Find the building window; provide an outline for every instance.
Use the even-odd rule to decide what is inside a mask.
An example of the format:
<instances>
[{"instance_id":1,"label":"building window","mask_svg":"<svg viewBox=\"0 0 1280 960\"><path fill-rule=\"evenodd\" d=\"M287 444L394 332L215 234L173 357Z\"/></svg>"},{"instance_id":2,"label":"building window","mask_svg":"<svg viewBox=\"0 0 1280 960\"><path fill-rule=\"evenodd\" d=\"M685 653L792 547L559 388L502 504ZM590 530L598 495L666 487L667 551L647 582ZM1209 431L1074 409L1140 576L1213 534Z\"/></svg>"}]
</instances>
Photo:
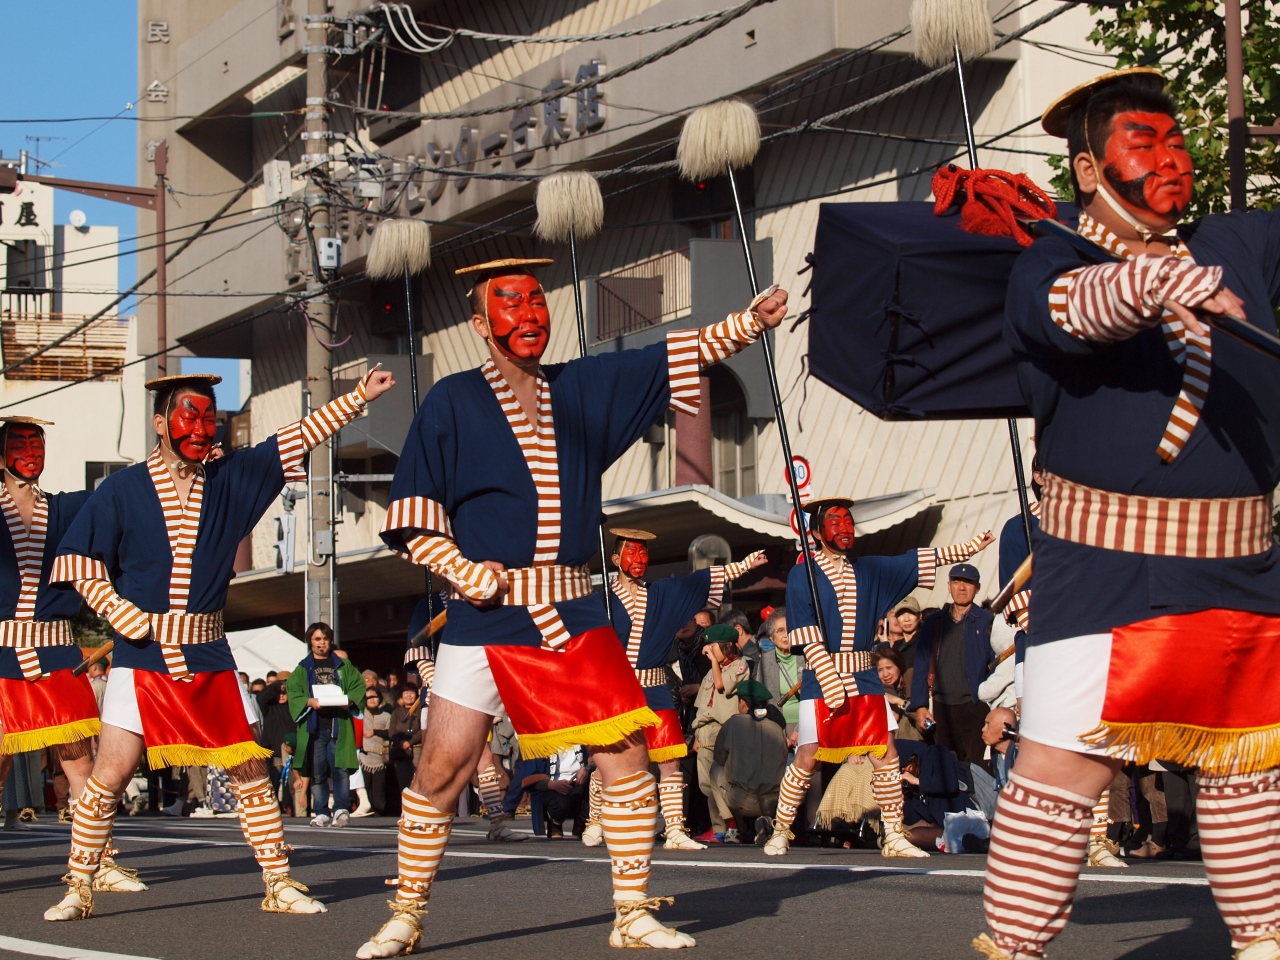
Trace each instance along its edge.
<instances>
[{"instance_id":1,"label":"building window","mask_svg":"<svg viewBox=\"0 0 1280 960\"><path fill-rule=\"evenodd\" d=\"M46 273L45 248L34 240L17 240L6 243L6 292L15 293L32 293L46 290L49 286Z\"/></svg>"},{"instance_id":2,"label":"building window","mask_svg":"<svg viewBox=\"0 0 1280 960\"><path fill-rule=\"evenodd\" d=\"M128 466L127 462L91 462L85 462L85 490L94 490L101 481L111 474Z\"/></svg>"},{"instance_id":3,"label":"building window","mask_svg":"<svg viewBox=\"0 0 1280 960\"><path fill-rule=\"evenodd\" d=\"M756 473L756 425L747 415L745 396L732 373L718 366L709 371L711 382L711 411L713 484L715 489L733 498L752 496L758 492Z\"/></svg>"}]
</instances>

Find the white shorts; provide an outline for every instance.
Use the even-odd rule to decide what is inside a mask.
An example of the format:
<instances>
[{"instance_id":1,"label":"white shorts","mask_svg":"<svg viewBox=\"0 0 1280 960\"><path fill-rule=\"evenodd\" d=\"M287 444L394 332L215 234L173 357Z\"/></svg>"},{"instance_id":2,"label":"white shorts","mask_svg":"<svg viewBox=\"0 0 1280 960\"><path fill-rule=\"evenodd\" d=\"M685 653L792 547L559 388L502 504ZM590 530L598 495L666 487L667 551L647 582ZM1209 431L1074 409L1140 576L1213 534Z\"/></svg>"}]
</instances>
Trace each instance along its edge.
<instances>
[{"instance_id":1,"label":"white shorts","mask_svg":"<svg viewBox=\"0 0 1280 960\"><path fill-rule=\"evenodd\" d=\"M137 700L133 668L115 667L108 672L107 686L103 699L101 722L143 736L143 730ZM237 681L246 718L251 726L259 721L244 689Z\"/></svg>"},{"instance_id":2,"label":"white shorts","mask_svg":"<svg viewBox=\"0 0 1280 960\"><path fill-rule=\"evenodd\" d=\"M496 717L502 713L502 703L484 647L441 644L437 651L435 676L431 689L432 698L439 697L470 709Z\"/></svg>"},{"instance_id":3,"label":"white shorts","mask_svg":"<svg viewBox=\"0 0 1280 960\"><path fill-rule=\"evenodd\" d=\"M803 700L800 702L799 719L797 729L797 746L819 742L815 706L816 700ZM895 734L899 723L887 698L885 698L888 728L891 734Z\"/></svg>"},{"instance_id":4,"label":"white shorts","mask_svg":"<svg viewBox=\"0 0 1280 960\"><path fill-rule=\"evenodd\" d=\"M1129 760L1135 759L1131 750L1123 750L1084 741L1079 739L1100 726L1107 689L1113 635L1104 633L1070 638L1028 646L1023 667L1021 736L1038 743L1079 753Z\"/></svg>"}]
</instances>

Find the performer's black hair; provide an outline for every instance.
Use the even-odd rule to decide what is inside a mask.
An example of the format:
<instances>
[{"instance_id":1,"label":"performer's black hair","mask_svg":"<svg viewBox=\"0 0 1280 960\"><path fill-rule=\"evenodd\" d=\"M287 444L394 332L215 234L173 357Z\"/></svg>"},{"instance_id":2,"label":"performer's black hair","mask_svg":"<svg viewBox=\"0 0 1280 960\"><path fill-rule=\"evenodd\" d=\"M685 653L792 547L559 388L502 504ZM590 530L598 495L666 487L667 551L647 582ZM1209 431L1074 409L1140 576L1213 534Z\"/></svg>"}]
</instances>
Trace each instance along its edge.
<instances>
[{"instance_id":1,"label":"performer's black hair","mask_svg":"<svg viewBox=\"0 0 1280 960\"><path fill-rule=\"evenodd\" d=\"M153 413L168 419L173 398L180 392L191 392L207 398L216 405L216 399L214 389L209 383L197 380L183 382L178 382L164 387L156 393L153 409Z\"/></svg>"},{"instance_id":2,"label":"performer's black hair","mask_svg":"<svg viewBox=\"0 0 1280 960\"><path fill-rule=\"evenodd\" d=\"M1092 154L1100 159L1111 135L1115 116L1125 111L1139 111L1166 114L1178 118L1177 104L1163 88L1163 81L1151 75L1138 75L1123 78L1098 90L1067 117L1067 147L1070 176L1076 202L1081 204L1085 200L1076 177L1073 160L1081 154Z\"/></svg>"}]
</instances>

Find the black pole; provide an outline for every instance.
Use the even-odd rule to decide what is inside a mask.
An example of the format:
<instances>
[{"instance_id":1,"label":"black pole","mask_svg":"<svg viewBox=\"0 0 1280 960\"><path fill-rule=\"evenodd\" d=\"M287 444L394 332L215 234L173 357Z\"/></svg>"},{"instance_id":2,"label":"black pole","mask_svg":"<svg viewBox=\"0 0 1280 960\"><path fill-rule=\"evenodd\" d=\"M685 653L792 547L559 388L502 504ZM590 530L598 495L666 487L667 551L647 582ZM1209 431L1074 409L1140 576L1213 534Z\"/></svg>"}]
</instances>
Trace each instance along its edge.
<instances>
[{"instance_id":1,"label":"black pole","mask_svg":"<svg viewBox=\"0 0 1280 960\"><path fill-rule=\"evenodd\" d=\"M407 329L412 409L415 417L420 405L419 390L416 359L417 355L416 328L413 317L412 278L407 264L403 272L406 303L406 323ZM428 623L434 614L432 575L430 569L426 567L425 575Z\"/></svg>"},{"instance_id":2,"label":"black pole","mask_svg":"<svg viewBox=\"0 0 1280 960\"><path fill-rule=\"evenodd\" d=\"M1023 528L1028 550L1032 548L1032 521L1023 460L1016 418L1008 418L1007 423L1011 443L1020 510ZM958 44L953 47L961 100L967 146L971 170L978 169L977 149L967 96L963 59Z\"/></svg>"},{"instance_id":3,"label":"black pole","mask_svg":"<svg viewBox=\"0 0 1280 960\"><path fill-rule=\"evenodd\" d=\"M790 495L797 524L801 534L801 547L811 594L815 621L824 643L828 643L828 636L818 594L816 571L816 564L810 550L806 523L793 466L792 452L785 420L772 347L767 330L759 338L765 354L765 363L784 459ZM742 241L747 270L753 298L760 293L735 177L732 168L727 168L739 233Z\"/></svg>"},{"instance_id":4,"label":"black pole","mask_svg":"<svg viewBox=\"0 0 1280 960\"><path fill-rule=\"evenodd\" d=\"M573 280L573 285L580 356L585 358L587 354L584 311L581 294L575 232L571 226L569 234L569 242ZM603 526L598 526L598 537L602 566L601 571L604 602L606 613L610 626L614 626L614 617L610 600L610 591L608 581L608 558Z\"/></svg>"}]
</instances>

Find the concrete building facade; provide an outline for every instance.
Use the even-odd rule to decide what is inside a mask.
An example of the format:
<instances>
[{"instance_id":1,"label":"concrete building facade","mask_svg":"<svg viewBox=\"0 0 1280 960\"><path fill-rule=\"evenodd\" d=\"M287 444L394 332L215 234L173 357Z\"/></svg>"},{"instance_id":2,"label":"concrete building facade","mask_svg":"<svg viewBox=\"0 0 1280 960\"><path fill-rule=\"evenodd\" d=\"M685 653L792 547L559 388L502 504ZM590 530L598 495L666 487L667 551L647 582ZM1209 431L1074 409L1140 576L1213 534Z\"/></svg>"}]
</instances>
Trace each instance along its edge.
<instances>
[{"instance_id":1,"label":"concrete building facade","mask_svg":"<svg viewBox=\"0 0 1280 960\"><path fill-rule=\"evenodd\" d=\"M721 0L560 0L528 6L443 0L410 4L421 34L442 44L434 53L409 53L381 14L365 18L355 2L333 0L327 25L307 24L303 0L213 0L195 6L139 0L140 74L139 179L149 183L148 144L168 140L170 181L185 192L181 222L197 224L244 190L220 224L170 265L189 288L223 294L170 303L170 345L195 354L252 359L252 395L244 438L257 443L303 411L309 317L287 295L301 291L309 245L301 196L310 154L327 149L334 159L325 185L343 250L330 369L336 392L355 381L372 362L397 363L402 385L379 409L343 432L338 467L345 475L337 537L341 638L369 663L391 658L422 587L421 572L387 552L378 541L391 474L409 417L407 338L397 323L396 294L360 280L371 237L384 216L416 216L432 223L434 264L418 283L419 369L429 381L481 363L483 343L470 329L460 265L510 255L556 257L543 274L554 321L548 362L577 356L573 290L566 250L533 240L532 176L571 166L599 172L606 200L605 229L579 247L591 350L613 350L661 337L669 328L710 323L750 299L724 183L683 184L668 165L684 114L704 102L735 95L756 103L765 133L794 132L769 142L741 179L762 280L790 288L794 314L776 333L778 368L794 449L811 464L811 491L857 498L861 553L960 541L998 526L1018 509L1005 422L883 423L807 374L806 263L822 202L927 200L932 165L961 151L963 129L954 75L943 76L803 133L796 126L892 90L926 72L911 56L907 0L778 0L762 3L638 70L622 69L713 22L622 37L598 37L723 11ZM749 609L775 601L795 553L780 447L758 347L705 378L703 414L657 424L607 473L606 514L659 532L654 574L688 570L691 554L767 546L774 564L735 595ZM968 76L978 141L1014 131L980 150L981 165L1025 172L1045 185L1052 142L1027 125L1057 93L1100 70L1053 51L1084 46L1090 15L1077 7L969 67ZM280 503L254 533L251 564L232 586L228 625L302 627L302 576L277 570ZM328 109L334 136L320 143L301 137L306 104L304 47L323 38L332 47ZM1017 30L1059 6L1043 0L1024 6L991 3L1001 35ZM594 77L600 81L573 96L527 107L517 101ZM995 550L977 558L987 596L997 590ZM297 500L296 558L307 556L305 496ZM287 160L290 182L261 183L264 163ZM567 38L550 44L477 37L476 33ZM154 330L149 304L142 303L141 329ZM1024 454L1030 460L1030 424L1023 423ZM945 600L943 583L921 602ZM435 119L396 114L467 114Z\"/></svg>"}]
</instances>

